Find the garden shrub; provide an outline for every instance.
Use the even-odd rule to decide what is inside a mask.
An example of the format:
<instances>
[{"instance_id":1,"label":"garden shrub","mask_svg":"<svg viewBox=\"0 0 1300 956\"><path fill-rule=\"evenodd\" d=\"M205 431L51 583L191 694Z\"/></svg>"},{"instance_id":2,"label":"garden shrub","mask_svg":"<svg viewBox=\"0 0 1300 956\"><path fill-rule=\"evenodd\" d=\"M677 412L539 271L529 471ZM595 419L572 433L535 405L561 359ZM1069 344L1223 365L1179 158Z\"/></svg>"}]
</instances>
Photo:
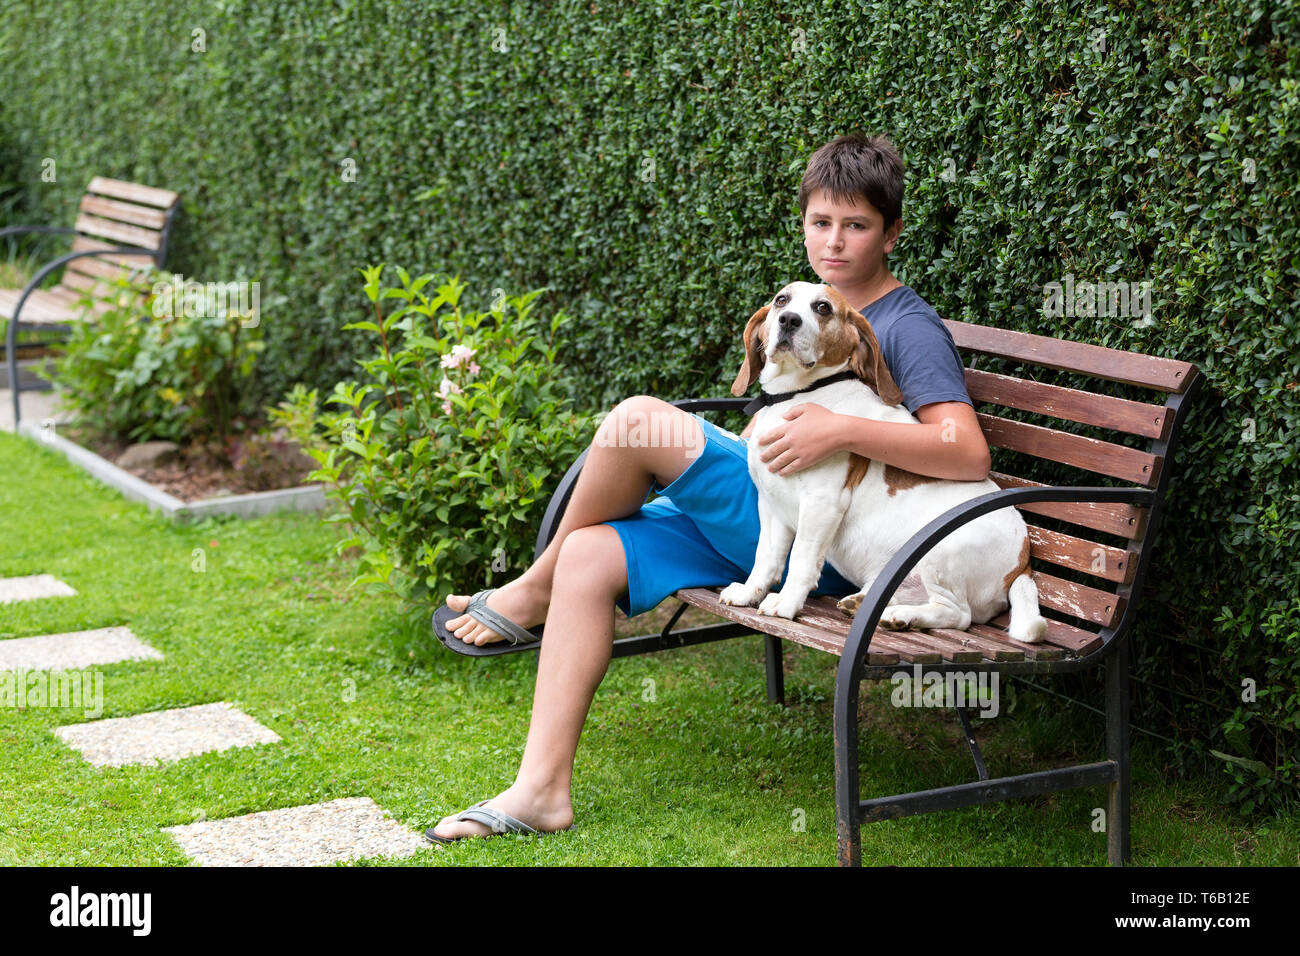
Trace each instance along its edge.
<instances>
[{"instance_id":1,"label":"garden shrub","mask_svg":"<svg viewBox=\"0 0 1300 956\"><path fill-rule=\"evenodd\" d=\"M155 291L170 282L170 276L152 269L101 286L101 293L82 297L83 309L98 301L110 304L112 308L74 324L66 347L43 377L57 382L63 393L62 404L73 412L78 425L97 437L132 442L159 440L213 444L225 453L242 417L256 410L250 386L257 357L264 347L255 315L228 309L223 313L193 306L194 300L178 294L155 295Z\"/></svg>"},{"instance_id":2,"label":"garden shrub","mask_svg":"<svg viewBox=\"0 0 1300 956\"><path fill-rule=\"evenodd\" d=\"M478 589L501 574L511 579L531 563L538 526L555 482L588 445L600 418L571 409L572 384L556 361L558 332L569 318L558 310L546 324L533 311L540 289L521 296L501 296L488 312L467 312L460 307L464 286L453 276L430 290L433 274L413 278L399 266L400 286L381 286L382 265L362 271L373 317L347 326L369 332L376 353L360 362L367 380L338 382L324 404L339 407L338 411L320 410L317 392L299 386L269 415L321 465L309 478L328 483L327 495L342 504L342 513L326 520L345 521L353 534L338 542L339 551L358 546L362 551L356 583L388 587L422 611L441 604L447 594ZM391 299L399 306L385 315L382 307Z\"/></svg>"}]
</instances>

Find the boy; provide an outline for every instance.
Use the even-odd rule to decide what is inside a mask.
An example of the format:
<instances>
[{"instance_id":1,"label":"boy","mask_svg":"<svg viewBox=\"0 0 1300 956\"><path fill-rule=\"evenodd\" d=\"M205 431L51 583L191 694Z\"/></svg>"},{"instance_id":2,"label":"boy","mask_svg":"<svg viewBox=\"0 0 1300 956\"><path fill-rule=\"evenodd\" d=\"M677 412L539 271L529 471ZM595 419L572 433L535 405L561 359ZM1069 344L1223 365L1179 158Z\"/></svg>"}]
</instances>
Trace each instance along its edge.
<instances>
[{"instance_id":1,"label":"boy","mask_svg":"<svg viewBox=\"0 0 1300 956\"><path fill-rule=\"evenodd\" d=\"M922 424L880 422L834 413L812 402L791 409L783 425L751 439L753 420L739 436L656 398L640 395L619 404L600 427L557 533L544 553L524 574L501 588L477 594L473 611L448 622L449 638L479 645L503 639L503 631L545 623L530 730L515 783L496 797L443 821L425 833L435 843L502 832L552 832L572 824L570 793L573 761L586 712L609 663L615 605L630 617L648 611L680 587L724 585L747 577L758 539L757 493L747 471L747 440L758 440L769 469L788 476L841 449L913 472L941 478L978 481L988 474L989 453L964 384L962 367L951 337L929 305L890 273L886 260L901 231L903 160L886 137L840 136L813 153L798 193L809 264L822 281L835 286L871 323L905 404ZM630 416L661 416L659 434L687 436L674 447L622 447L609 439ZM814 594L849 594L858 589L827 564ZM446 604L464 612L473 599L453 594ZM644 505L651 487L663 497Z\"/></svg>"}]
</instances>

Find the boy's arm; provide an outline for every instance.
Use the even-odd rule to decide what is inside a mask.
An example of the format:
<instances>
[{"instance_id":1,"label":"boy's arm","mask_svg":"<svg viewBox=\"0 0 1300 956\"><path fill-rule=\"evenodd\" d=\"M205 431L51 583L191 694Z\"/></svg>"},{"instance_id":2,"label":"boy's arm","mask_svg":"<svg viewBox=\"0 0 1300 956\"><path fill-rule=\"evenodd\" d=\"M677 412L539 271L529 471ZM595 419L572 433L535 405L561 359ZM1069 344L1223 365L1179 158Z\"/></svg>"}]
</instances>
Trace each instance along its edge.
<instances>
[{"instance_id":1,"label":"boy's arm","mask_svg":"<svg viewBox=\"0 0 1300 956\"><path fill-rule=\"evenodd\" d=\"M837 447L915 473L940 478L963 480L981 480L987 477L990 466L989 449L972 407L963 401L930 403L921 407L914 413L921 425L904 422L884 422L847 415L837 415L835 423L838 429Z\"/></svg>"},{"instance_id":2,"label":"boy's arm","mask_svg":"<svg viewBox=\"0 0 1300 956\"><path fill-rule=\"evenodd\" d=\"M918 408L915 414L919 422L886 422L833 412L815 403L805 403L789 411L785 420L754 440L759 443L760 459L774 473L789 475L811 466L836 451L848 451L917 474L956 480L980 480L987 477L990 462L988 446L971 406L959 401L929 403Z\"/></svg>"},{"instance_id":3,"label":"boy's arm","mask_svg":"<svg viewBox=\"0 0 1300 956\"><path fill-rule=\"evenodd\" d=\"M750 417L750 419L744 430L741 432L739 437L746 438L750 436L753 430L756 416Z\"/></svg>"}]
</instances>

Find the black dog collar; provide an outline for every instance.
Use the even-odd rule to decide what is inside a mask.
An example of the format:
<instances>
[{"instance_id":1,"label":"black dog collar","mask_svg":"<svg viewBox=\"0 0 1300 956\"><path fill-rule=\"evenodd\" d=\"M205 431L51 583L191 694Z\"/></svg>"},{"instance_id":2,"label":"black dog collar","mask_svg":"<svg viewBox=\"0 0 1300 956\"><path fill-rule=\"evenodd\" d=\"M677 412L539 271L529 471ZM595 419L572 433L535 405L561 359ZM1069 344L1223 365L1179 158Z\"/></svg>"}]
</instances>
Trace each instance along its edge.
<instances>
[{"instance_id":1,"label":"black dog collar","mask_svg":"<svg viewBox=\"0 0 1300 956\"><path fill-rule=\"evenodd\" d=\"M833 383L858 378L852 370L847 370L822 379L804 388L790 392L773 394L762 392L745 406L743 411L746 416L752 416L763 407L781 402L803 393L808 392Z\"/></svg>"}]
</instances>

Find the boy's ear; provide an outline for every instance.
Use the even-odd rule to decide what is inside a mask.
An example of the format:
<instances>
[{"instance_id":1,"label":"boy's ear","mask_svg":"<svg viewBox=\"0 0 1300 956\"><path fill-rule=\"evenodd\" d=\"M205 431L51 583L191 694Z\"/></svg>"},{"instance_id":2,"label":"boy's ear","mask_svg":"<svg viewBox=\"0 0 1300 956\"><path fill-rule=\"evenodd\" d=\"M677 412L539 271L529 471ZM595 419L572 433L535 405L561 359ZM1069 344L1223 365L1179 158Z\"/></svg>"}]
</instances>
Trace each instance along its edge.
<instances>
[{"instance_id":1,"label":"boy's ear","mask_svg":"<svg viewBox=\"0 0 1300 956\"><path fill-rule=\"evenodd\" d=\"M855 309L849 309L848 318L858 332L859 342L850 359L850 367L855 374L872 388L887 406L902 405L903 397L886 364L877 338L868 320Z\"/></svg>"},{"instance_id":2,"label":"boy's ear","mask_svg":"<svg viewBox=\"0 0 1300 956\"><path fill-rule=\"evenodd\" d=\"M886 254L892 253L902 228L903 223L900 216L883 234L884 239L883 252Z\"/></svg>"},{"instance_id":3,"label":"boy's ear","mask_svg":"<svg viewBox=\"0 0 1300 956\"><path fill-rule=\"evenodd\" d=\"M731 388L732 395L739 397L745 394L761 371L765 363L764 354L766 346L765 333L765 321L770 309L770 305L764 305L749 318L744 331L745 360Z\"/></svg>"}]
</instances>

